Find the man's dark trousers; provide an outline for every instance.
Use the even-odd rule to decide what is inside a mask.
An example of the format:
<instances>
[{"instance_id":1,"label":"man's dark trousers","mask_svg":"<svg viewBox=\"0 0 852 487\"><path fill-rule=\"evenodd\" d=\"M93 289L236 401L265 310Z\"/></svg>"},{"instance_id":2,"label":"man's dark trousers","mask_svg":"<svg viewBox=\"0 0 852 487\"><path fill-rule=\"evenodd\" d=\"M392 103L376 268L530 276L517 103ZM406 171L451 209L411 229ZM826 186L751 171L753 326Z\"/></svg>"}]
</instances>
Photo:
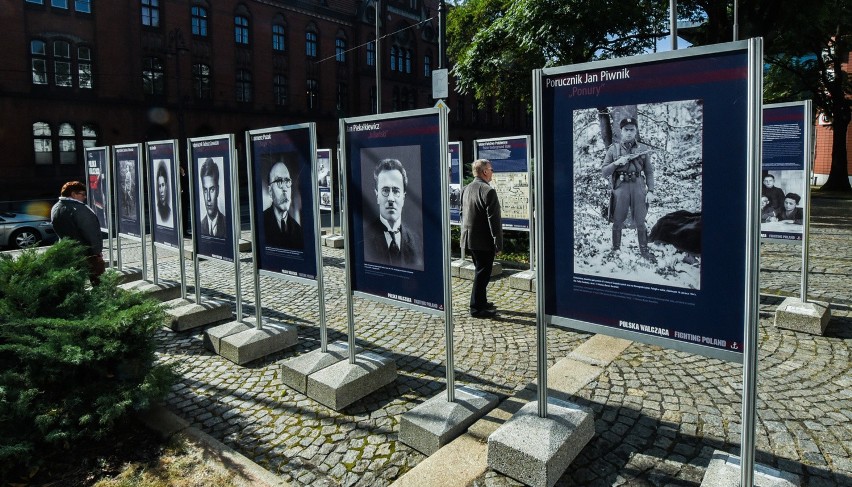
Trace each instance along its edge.
<instances>
[{"instance_id":1,"label":"man's dark trousers","mask_svg":"<svg viewBox=\"0 0 852 487\"><path fill-rule=\"evenodd\" d=\"M486 311L487 307L486 287L489 283L493 264L495 257L495 250L474 250L468 249L475 266L475 274L473 282L473 287L470 304L470 312Z\"/></svg>"}]
</instances>

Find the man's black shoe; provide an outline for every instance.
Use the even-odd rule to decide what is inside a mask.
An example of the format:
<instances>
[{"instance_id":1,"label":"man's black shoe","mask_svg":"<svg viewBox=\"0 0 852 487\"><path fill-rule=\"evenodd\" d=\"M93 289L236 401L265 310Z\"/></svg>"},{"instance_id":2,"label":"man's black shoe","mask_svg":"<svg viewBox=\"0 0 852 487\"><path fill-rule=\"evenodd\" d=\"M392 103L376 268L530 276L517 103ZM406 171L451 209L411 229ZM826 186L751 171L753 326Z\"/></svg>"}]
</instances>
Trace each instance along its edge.
<instances>
[{"instance_id":1,"label":"man's black shoe","mask_svg":"<svg viewBox=\"0 0 852 487\"><path fill-rule=\"evenodd\" d=\"M496 309L485 309L487 310L471 311L470 316L476 318L491 318L496 317L497 313Z\"/></svg>"},{"instance_id":2,"label":"man's black shoe","mask_svg":"<svg viewBox=\"0 0 852 487\"><path fill-rule=\"evenodd\" d=\"M485 308L487 310L495 310L497 309L496 305L492 302L487 302Z\"/></svg>"}]
</instances>

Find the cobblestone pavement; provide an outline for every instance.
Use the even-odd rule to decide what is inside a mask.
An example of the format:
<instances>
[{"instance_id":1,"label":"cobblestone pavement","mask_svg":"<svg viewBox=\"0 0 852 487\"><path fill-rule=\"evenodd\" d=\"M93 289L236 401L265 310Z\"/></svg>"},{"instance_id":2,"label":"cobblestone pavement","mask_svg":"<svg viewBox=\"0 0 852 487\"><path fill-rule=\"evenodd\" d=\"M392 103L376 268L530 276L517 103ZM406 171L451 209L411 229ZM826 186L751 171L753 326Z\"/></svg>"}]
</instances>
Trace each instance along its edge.
<instances>
[{"instance_id":1,"label":"cobblestone pavement","mask_svg":"<svg viewBox=\"0 0 852 487\"><path fill-rule=\"evenodd\" d=\"M294 485L380 486L389 484L426 457L397 440L400 415L445 389L443 322L438 318L363 300L355 299L357 345L394 358L399 370L398 380L337 413L280 384L280 362L319 348L317 292L312 287L261 276L264 317L299 324L298 346L240 367L203 349L201 329L179 333L163 329L158 335L160 360L175 365L182 378L167 399L168 408ZM810 263L810 297L832 302L832 320L823 338L774 328L771 314L783 295L798 295L800 262L799 245L762 243L760 344L758 389L757 462L803 476L802 486L852 486L852 299L849 282L852 275L852 201L816 199L814 203ZM634 342L594 381L578 392L574 400L595 410L596 434L557 484L567 486L628 485L699 486L714 449L739 454L742 369L739 365ZM536 377L535 294L510 289L506 273L488 288L501 310L498 320L474 320L467 316L465 307L471 282L454 278L456 381L508 397ZM346 339L343 251L324 248L325 291L330 341ZM233 266L201 261L203 294L234 299ZM548 355L551 365L588 339L591 335L555 327L548 332ZM242 254L243 312L253 316L254 291L250 254ZM518 483L490 469L473 483L478 486L512 486ZM160 277L177 279L176 255L160 251ZM123 255L126 262L140 259L139 245L125 244Z\"/></svg>"}]
</instances>

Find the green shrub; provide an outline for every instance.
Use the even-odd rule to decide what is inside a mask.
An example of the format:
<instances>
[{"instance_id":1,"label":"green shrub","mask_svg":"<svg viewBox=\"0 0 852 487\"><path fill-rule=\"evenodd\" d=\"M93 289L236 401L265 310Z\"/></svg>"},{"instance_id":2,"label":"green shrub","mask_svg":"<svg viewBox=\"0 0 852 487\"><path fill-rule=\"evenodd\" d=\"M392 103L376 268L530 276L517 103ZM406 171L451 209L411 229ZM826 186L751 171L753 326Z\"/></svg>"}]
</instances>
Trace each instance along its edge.
<instances>
[{"instance_id":1,"label":"green shrub","mask_svg":"<svg viewBox=\"0 0 852 487\"><path fill-rule=\"evenodd\" d=\"M25 251L16 259L0 254L0 480L13 471L35 467L52 453L73 447L81 441L98 440L108 437L114 426L131 412L144 409L165 396L175 377L169 367L154 364L155 352L154 332L163 324L163 313L156 302L117 288L118 274L111 272L104 274L100 285L87 290L88 274L82 248L74 242L63 240L39 253L35 249Z\"/></svg>"}]
</instances>

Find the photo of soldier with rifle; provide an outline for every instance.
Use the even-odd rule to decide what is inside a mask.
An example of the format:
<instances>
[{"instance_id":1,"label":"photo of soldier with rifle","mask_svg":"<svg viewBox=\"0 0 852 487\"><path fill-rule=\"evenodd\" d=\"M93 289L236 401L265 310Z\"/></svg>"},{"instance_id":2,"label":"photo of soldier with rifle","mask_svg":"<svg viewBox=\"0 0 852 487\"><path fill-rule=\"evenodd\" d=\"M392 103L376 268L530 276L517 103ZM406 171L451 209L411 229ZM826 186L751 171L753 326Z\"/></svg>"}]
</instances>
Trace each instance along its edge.
<instances>
[{"instance_id":1,"label":"photo of soldier with rifle","mask_svg":"<svg viewBox=\"0 0 852 487\"><path fill-rule=\"evenodd\" d=\"M620 121L621 140L613 144L608 148L603 162L602 175L611 182L611 196L609 208L609 220L612 224L612 242L611 253L616 254L620 251L623 228L632 220L635 224L641 257L650 263L656 263L656 258L648 249L648 233L645 221L649 206L656 198L654 191L654 169L650 156L654 149L638 141L638 125L636 119L627 117Z\"/></svg>"}]
</instances>

